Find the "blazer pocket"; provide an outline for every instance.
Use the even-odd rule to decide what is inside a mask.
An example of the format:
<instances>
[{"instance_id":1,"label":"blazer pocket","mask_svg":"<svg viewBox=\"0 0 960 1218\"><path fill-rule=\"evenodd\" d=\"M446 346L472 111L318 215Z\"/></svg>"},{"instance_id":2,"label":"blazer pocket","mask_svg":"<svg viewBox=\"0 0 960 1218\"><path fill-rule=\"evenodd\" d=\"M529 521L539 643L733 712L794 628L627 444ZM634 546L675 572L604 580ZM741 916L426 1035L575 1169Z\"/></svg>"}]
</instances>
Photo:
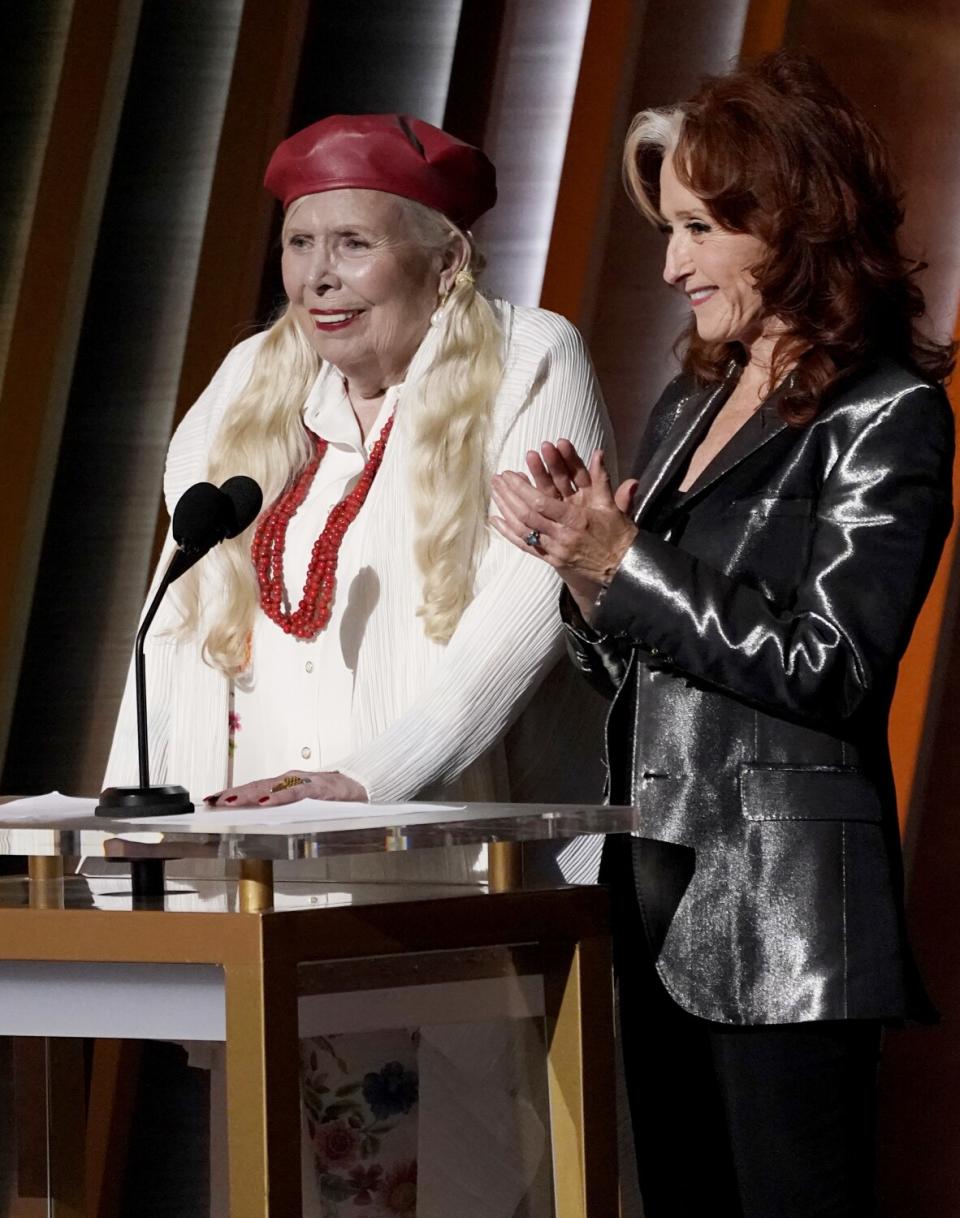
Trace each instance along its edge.
<instances>
[{"instance_id":1,"label":"blazer pocket","mask_svg":"<svg viewBox=\"0 0 960 1218\"><path fill-rule=\"evenodd\" d=\"M743 816L750 821L792 821L796 820L825 821L840 820L879 823L882 817L882 809L876 789L862 772L852 767L832 766L778 766L742 765L740 769L740 791Z\"/></svg>"},{"instance_id":2,"label":"blazer pocket","mask_svg":"<svg viewBox=\"0 0 960 1218\"><path fill-rule=\"evenodd\" d=\"M752 496L732 501L724 510L724 515L742 515L811 517L814 513L814 501L809 498L788 498L765 496Z\"/></svg>"}]
</instances>

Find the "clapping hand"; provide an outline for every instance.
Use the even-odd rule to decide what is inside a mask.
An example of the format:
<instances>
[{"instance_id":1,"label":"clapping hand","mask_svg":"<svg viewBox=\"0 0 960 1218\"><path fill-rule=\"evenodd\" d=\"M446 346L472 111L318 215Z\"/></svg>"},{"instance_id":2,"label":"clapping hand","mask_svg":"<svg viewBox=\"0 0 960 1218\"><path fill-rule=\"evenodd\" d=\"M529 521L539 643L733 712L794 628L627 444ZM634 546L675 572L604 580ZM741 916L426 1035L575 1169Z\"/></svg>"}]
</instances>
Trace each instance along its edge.
<instances>
[{"instance_id":1,"label":"clapping hand","mask_svg":"<svg viewBox=\"0 0 960 1218\"><path fill-rule=\"evenodd\" d=\"M561 439L555 444L544 442L539 452L529 451L525 460L530 477L508 470L492 479L492 497L502 516L490 518L494 528L511 543L554 567L562 577L586 619L601 588L610 581L638 531L628 512L637 481L630 478L613 491L600 449L595 451L586 466L569 440Z\"/></svg>"}]
</instances>

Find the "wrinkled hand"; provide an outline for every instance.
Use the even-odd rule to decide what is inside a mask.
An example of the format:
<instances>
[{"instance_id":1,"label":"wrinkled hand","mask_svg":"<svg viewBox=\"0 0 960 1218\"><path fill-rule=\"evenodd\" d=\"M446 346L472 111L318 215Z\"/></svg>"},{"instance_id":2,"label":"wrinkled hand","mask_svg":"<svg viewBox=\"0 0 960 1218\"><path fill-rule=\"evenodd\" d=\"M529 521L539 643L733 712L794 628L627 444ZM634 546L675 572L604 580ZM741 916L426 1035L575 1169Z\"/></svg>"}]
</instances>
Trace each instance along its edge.
<instances>
[{"instance_id":1,"label":"wrinkled hand","mask_svg":"<svg viewBox=\"0 0 960 1218\"><path fill-rule=\"evenodd\" d=\"M255 806L278 806L293 803L306 798L350 802L368 802L367 792L358 782L337 771L315 772L292 770L278 776L248 783L204 797L204 801L209 807L224 808Z\"/></svg>"},{"instance_id":2,"label":"wrinkled hand","mask_svg":"<svg viewBox=\"0 0 960 1218\"><path fill-rule=\"evenodd\" d=\"M503 537L525 552L535 554L558 571L586 618L601 587L609 582L638 532L628 512L637 481L630 478L613 491L600 449L594 452L587 467L569 441L561 439L557 444L543 443L540 452L528 452L526 462L530 477L508 470L492 480L492 497L502 517L491 517L491 523ZM539 535L539 543L533 547L524 540L535 530Z\"/></svg>"}]
</instances>

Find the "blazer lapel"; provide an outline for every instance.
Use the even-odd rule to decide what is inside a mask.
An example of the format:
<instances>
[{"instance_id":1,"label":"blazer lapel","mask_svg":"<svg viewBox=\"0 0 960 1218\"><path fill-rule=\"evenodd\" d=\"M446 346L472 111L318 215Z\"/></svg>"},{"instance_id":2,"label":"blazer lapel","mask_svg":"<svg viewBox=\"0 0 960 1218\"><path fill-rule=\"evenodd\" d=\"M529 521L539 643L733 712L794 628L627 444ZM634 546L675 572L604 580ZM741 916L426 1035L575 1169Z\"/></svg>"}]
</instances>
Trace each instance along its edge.
<instances>
[{"instance_id":1,"label":"blazer lapel","mask_svg":"<svg viewBox=\"0 0 960 1218\"><path fill-rule=\"evenodd\" d=\"M717 455L707 466L686 493L691 496L698 494L712 485L760 447L768 442L787 426L777 408L778 394L774 394L764 402L730 439Z\"/></svg>"},{"instance_id":2,"label":"blazer lapel","mask_svg":"<svg viewBox=\"0 0 960 1218\"><path fill-rule=\"evenodd\" d=\"M639 479L632 503L632 515L638 525L660 490L686 462L708 426L720 402L729 390L730 383L737 373L732 367L722 381L715 385L691 394L688 400L680 404L675 422L651 457Z\"/></svg>"}]
</instances>

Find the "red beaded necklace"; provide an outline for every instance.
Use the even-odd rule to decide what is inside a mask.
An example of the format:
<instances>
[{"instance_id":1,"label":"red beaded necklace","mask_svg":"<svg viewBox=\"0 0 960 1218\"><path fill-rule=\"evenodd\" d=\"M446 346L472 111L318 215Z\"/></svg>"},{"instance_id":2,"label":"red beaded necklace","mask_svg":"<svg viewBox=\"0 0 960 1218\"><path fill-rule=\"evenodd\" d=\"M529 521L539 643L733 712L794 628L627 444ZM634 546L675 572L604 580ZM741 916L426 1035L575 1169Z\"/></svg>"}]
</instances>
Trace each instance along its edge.
<instances>
[{"instance_id":1,"label":"red beaded necklace","mask_svg":"<svg viewBox=\"0 0 960 1218\"><path fill-rule=\"evenodd\" d=\"M363 505L381 463L394 419L391 414L373 446L357 484L349 494L332 508L324 528L313 546L302 597L296 611L285 610L283 602L283 560L287 528L292 517L304 501L328 446L327 441L309 431L316 453L294 483L283 492L260 521L254 535L251 551L260 590L260 602L264 613L286 633L305 640L313 639L328 624L336 585L336 571L340 547L346 532Z\"/></svg>"}]
</instances>

